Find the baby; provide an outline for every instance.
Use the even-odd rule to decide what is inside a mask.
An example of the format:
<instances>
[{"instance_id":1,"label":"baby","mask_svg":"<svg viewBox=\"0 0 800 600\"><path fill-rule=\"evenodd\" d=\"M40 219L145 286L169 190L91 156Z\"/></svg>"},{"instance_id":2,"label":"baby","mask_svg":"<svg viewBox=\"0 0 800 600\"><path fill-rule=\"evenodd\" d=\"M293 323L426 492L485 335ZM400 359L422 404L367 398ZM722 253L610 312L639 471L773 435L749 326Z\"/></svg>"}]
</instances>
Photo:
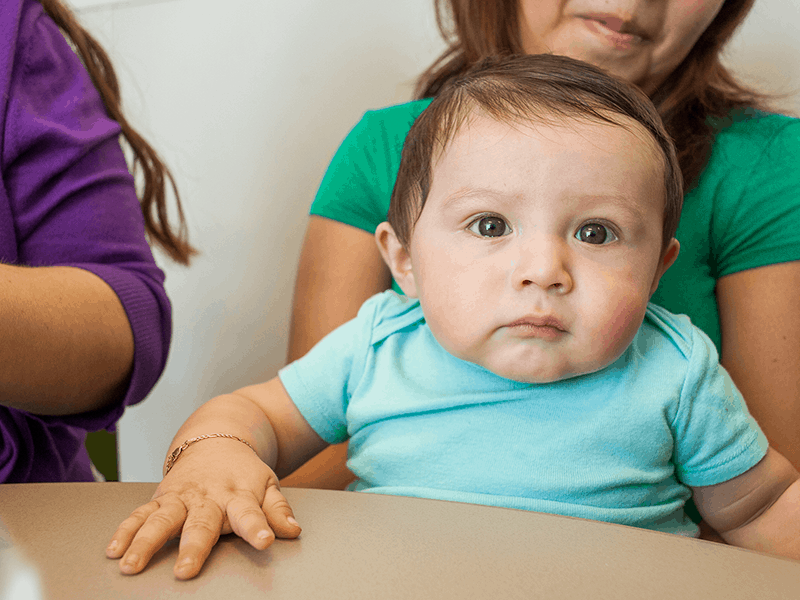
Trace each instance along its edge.
<instances>
[{"instance_id":1,"label":"baby","mask_svg":"<svg viewBox=\"0 0 800 600\"><path fill-rule=\"evenodd\" d=\"M800 559L800 485L795 468L769 446L727 373L719 366L715 346L687 320L648 303L661 277L679 253L675 234L682 201L681 176L674 149L647 97L584 63L557 56L525 56L484 62L444 89L415 123L407 139L388 218L375 232L379 248L404 296L389 291L367 300L356 318L327 336L307 356L283 369L278 378L212 400L194 413L176 436L155 500L135 511L117 530L106 553L121 560L122 572L138 573L166 539L183 529L176 574L183 579L197 574L220 533L235 532L259 549L276 537L296 537L301 531L279 489L277 476L287 474L327 445L349 439L349 467L357 477L353 490L468 502L568 515L696 536L699 529L683 508L692 496L701 514L730 543Z\"/></svg>"}]
</instances>

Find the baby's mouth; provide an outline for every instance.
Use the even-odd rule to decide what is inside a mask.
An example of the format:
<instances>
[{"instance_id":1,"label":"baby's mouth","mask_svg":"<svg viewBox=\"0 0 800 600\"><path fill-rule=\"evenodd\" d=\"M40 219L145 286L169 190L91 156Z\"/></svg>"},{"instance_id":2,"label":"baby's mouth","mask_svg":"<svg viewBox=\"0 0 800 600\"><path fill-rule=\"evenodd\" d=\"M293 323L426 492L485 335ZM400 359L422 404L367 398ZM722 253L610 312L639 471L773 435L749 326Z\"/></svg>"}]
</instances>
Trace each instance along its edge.
<instances>
[{"instance_id":1,"label":"baby's mouth","mask_svg":"<svg viewBox=\"0 0 800 600\"><path fill-rule=\"evenodd\" d=\"M556 318L552 316L530 316L524 317L506 325L505 327L524 337L532 337L553 340L557 339L568 332L563 324Z\"/></svg>"}]
</instances>

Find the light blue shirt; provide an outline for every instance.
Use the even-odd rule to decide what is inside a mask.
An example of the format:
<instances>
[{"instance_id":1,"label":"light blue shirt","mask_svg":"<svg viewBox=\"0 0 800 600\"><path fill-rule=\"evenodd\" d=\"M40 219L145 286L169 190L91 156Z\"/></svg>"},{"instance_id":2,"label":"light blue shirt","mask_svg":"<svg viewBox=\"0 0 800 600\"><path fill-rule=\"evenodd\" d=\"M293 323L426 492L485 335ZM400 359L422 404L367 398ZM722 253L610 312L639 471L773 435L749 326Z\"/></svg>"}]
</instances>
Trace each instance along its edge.
<instances>
[{"instance_id":1,"label":"light blue shirt","mask_svg":"<svg viewBox=\"0 0 800 600\"><path fill-rule=\"evenodd\" d=\"M357 317L328 335L304 357L281 370L279 376L290 397L315 431L330 444L350 439L348 466L357 477L353 490L457 501L567 515L695 536L698 529L682 508L691 495L689 487L722 483L750 469L766 455L767 442L727 373L720 367L713 343L684 316L676 316L655 305L648 306L644 322L629 348L616 362L600 371L547 384L528 384L502 378L477 365L453 357L440 346L429 330L418 302L388 291L367 300Z\"/></svg>"}]
</instances>

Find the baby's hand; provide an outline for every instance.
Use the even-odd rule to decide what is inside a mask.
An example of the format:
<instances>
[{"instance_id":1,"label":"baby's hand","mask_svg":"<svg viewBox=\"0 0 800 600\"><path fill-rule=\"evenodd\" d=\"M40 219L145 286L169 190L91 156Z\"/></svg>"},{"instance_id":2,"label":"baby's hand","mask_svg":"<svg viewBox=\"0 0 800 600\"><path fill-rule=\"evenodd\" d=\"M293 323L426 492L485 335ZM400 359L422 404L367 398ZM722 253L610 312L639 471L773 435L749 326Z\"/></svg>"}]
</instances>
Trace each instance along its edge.
<instances>
[{"instance_id":1,"label":"baby's hand","mask_svg":"<svg viewBox=\"0 0 800 600\"><path fill-rule=\"evenodd\" d=\"M150 502L138 508L117 528L106 551L108 558L122 558L119 569L126 574L136 574L143 570L157 550L173 537L180 535L179 553L174 572L179 579L188 579L197 575L220 535L234 532L258 550L267 548L276 537L296 539L301 530L286 499L282 495L276 474L246 446L223 440L207 440L188 449L160 484Z\"/></svg>"}]
</instances>

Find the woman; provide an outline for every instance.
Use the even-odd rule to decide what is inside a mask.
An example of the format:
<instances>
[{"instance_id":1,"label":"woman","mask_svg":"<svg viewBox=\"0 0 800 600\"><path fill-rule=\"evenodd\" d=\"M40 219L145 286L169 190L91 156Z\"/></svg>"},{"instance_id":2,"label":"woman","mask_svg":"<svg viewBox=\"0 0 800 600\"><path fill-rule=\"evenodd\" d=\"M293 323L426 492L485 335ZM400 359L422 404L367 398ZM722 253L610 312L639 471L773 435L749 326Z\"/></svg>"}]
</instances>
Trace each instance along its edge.
<instances>
[{"instance_id":1,"label":"woman","mask_svg":"<svg viewBox=\"0 0 800 600\"><path fill-rule=\"evenodd\" d=\"M800 237L791 233L800 217L800 121L755 111L763 103L757 94L738 83L720 62L721 50L752 7L754 0L654 0L646 3L623 0L436 0L440 27L451 44L441 58L420 77L417 98L434 96L442 83L486 55L550 52L588 61L640 86L652 98L677 145L687 193L678 235L682 252L652 299L673 312L686 314L713 339L727 368L774 447L800 469L800 318L800 262ZM391 278L378 253L372 232L385 217L405 133L428 102L422 100L367 114L346 139L329 168L311 211L296 282L288 360L299 358L332 329L355 316L364 299L391 286ZM344 466L346 449L334 446L283 480L282 484L340 489L351 479ZM448 9L453 32L445 30Z\"/></svg>"},{"instance_id":2,"label":"woman","mask_svg":"<svg viewBox=\"0 0 800 600\"><path fill-rule=\"evenodd\" d=\"M194 249L186 242L179 202L180 226L176 232L168 221L165 194L170 175L150 146L131 128L121 112L118 84L106 54L58 0L17 0L4 2L0 17L0 129L3 133L0 149L0 465L0 482L93 481L92 468L83 443L87 431L112 427L127 406L143 400L164 369L171 333L170 305L163 287L164 275L155 263L145 235L175 260L186 265ZM140 203L118 139L125 136L144 185Z\"/></svg>"}]
</instances>

